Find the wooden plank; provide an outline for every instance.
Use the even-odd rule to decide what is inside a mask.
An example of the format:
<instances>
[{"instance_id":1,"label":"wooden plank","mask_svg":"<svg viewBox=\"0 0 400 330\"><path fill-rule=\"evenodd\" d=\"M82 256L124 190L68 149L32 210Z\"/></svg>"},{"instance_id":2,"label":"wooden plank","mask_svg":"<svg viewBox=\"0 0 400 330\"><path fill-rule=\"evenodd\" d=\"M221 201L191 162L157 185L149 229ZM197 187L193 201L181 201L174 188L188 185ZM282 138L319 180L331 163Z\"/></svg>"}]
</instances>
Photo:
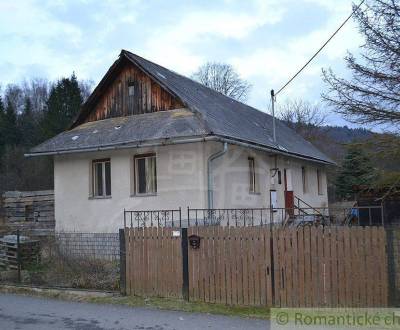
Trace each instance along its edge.
<instances>
[{"instance_id":1,"label":"wooden plank","mask_svg":"<svg viewBox=\"0 0 400 330\"><path fill-rule=\"evenodd\" d=\"M292 253L292 298L291 296L292 302L292 306L294 307L298 307L299 305L299 265L298 244L298 232L296 228L291 229Z\"/></svg>"},{"instance_id":2,"label":"wooden plank","mask_svg":"<svg viewBox=\"0 0 400 330\"><path fill-rule=\"evenodd\" d=\"M333 306L332 305L332 301L331 296L332 298L331 283L331 271L332 267L331 252L331 227L325 227L324 230L324 267L325 265L324 272L324 306L329 307Z\"/></svg>"},{"instance_id":3,"label":"wooden plank","mask_svg":"<svg viewBox=\"0 0 400 330\"><path fill-rule=\"evenodd\" d=\"M238 235L238 228L231 227L231 239L232 249L231 262L232 268L231 266L232 282L232 305L236 305L239 303L238 296L238 287L239 273L238 267L239 261L240 239Z\"/></svg>"},{"instance_id":4,"label":"wooden plank","mask_svg":"<svg viewBox=\"0 0 400 330\"><path fill-rule=\"evenodd\" d=\"M268 263L267 259L266 254L269 253L269 248L267 252L267 232L265 227L263 227L260 231L259 252L260 284L260 305L263 306L268 306L267 299L267 280L268 276L267 271Z\"/></svg>"},{"instance_id":5,"label":"wooden plank","mask_svg":"<svg viewBox=\"0 0 400 330\"><path fill-rule=\"evenodd\" d=\"M387 307L388 305L388 272L387 249L387 244L386 233L384 227L379 227L378 231L379 233L380 247L379 252L380 250L380 260L382 261L381 270L380 268L381 274L382 287L381 290L381 306L383 307Z\"/></svg>"},{"instance_id":6,"label":"wooden plank","mask_svg":"<svg viewBox=\"0 0 400 330\"><path fill-rule=\"evenodd\" d=\"M261 254L264 247L263 241L263 231L257 227L253 227L251 231L252 231L253 240L252 241L252 247L251 249L253 253L252 269L254 281L253 291L254 293L254 298L253 303L256 307L261 305L261 273L262 269Z\"/></svg>"},{"instance_id":7,"label":"wooden plank","mask_svg":"<svg viewBox=\"0 0 400 330\"><path fill-rule=\"evenodd\" d=\"M208 271L209 277L209 300L211 303L215 303L216 290L215 283L216 269L215 264L216 258L215 251L216 253L214 242L215 244L215 226L210 226L209 229L210 236L209 243L209 273Z\"/></svg>"},{"instance_id":8,"label":"wooden plank","mask_svg":"<svg viewBox=\"0 0 400 330\"><path fill-rule=\"evenodd\" d=\"M232 227L226 227L225 234L226 232L225 241L225 267L226 285L225 289L226 293L226 304L231 305L233 304L232 297L232 275L234 267L233 266L233 248Z\"/></svg>"},{"instance_id":9,"label":"wooden plank","mask_svg":"<svg viewBox=\"0 0 400 330\"><path fill-rule=\"evenodd\" d=\"M344 250L345 252L343 258L344 266L344 270L345 284L343 288L344 290L344 306L352 307L355 300L355 295L354 297L355 292L354 288L355 284L353 280L354 269L352 269L352 264L356 263L356 258L355 249L357 248L356 244L355 235L354 231L350 232L350 228L346 226L340 229L343 230Z\"/></svg>"},{"instance_id":10,"label":"wooden plank","mask_svg":"<svg viewBox=\"0 0 400 330\"><path fill-rule=\"evenodd\" d=\"M317 236L317 232L316 227L312 226L310 230L311 238L311 246L310 250L311 258L311 283L310 288L312 293L311 296L311 306L316 307L318 306L318 260L317 255L318 257Z\"/></svg>"},{"instance_id":11,"label":"wooden plank","mask_svg":"<svg viewBox=\"0 0 400 330\"><path fill-rule=\"evenodd\" d=\"M339 306L342 307L346 307L345 294L346 282L345 261L344 238L344 228L338 228L338 237L337 241L338 257L338 276L339 280L338 287L338 298Z\"/></svg>"},{"instance_id":12,"label":"wooden plank","mask_svg":"<svg viewBox=\"0 0 400 330\"><path fill-rule=\"evenodd\" d=\"M323 227L318 225L317 230L317 246L318 246L317 250L318 256L317 260L318 268L318 307L322 307L325 306L325 295L324 297L325 288L324 283L325 285L325 267L324 260L325 262L324 253L324 236Z\"/></svg>"},{"instance_id":13,"label":"wooden plank","mask_svg":"<svg viewBox=\"0 0 400 330\"><path fill-rule=\"evenodd\" d=\"M302 228L303 229L304 237L304 263L305 275L304 280L305 306L308 307L312 307L313 302L312 295L313 292L312 287L312 273L311 250L311 233L310 228L307 226Z\"/></svg>"},{"instance_id":14,"label":"wooden plank","mask_svg":"<svg viewBox=\"0 0 400 330\"><path fill-rule=\"evenodd\" d=\"M280 235L279 233L281 229L277 228L274 228L272 232L273 237L273 260L274 266L273 264L274 278L274 300L273 305L276 307L282 307L280 294L281 292L281 283L280 260L280 256L279 245Z\"/></svg>"},{"instance_id":15,"label":"wooden plank","mask_svg":"<svg viewBox=\"0 0 400 330\"><path fill-rule=\"evenodd\" d=\"M249 227L244 227L240 228L241 232L242 242L242 247L241 251L242 257L242 272L243 270L242 279L242 293L241 293L243 301L243 305L247 306L248 304L249 306L249 270L248 272L249 264L249 256L250 252L249 245Z\"/></svg>"},{"instance_id":16,"label":"wooden plank","mask_svg":"<svg viewBox=\"0 0 400 330\"><path fill-rule=\"evenodd\" d=\"M331 293L332 291L331 300L332 302L331 307L338 307L339 305L338 303L339 295L338 293L339 291L338 261L338 231L337 227L332 227L331 230L331 286Z\"/></svg>"},{"instance_id":17,"label":"wooden plank","mask_svg":"<svg viewBox=\"0 0 400 330\"><path fill-rule=\"evenodd\" d=\"M370 227L371 231L371 252L370 252L373 256L373 268L371 268L376 270L377 264L379 268L379 261L377 257L377 253L376 252L379 247L378 244L378 240L376 227ZM374 276L374 280L371 282L371 286L370 290L373 292L371 298L371 305L374 307L378 306L379 301L378 297L379 287L379 280L380 282L379 275L378 276Z\"/></svg>"},{"instance_id":18,"label":"wooden plank","mask_svg":"<svg viewBox=\"0 0 400 330\"><path fill-rule=\"evenodd\" d=\"M274 302L273 297L273 286L272 282L273 270L272 260L273 252L271 249L272 243L272 230L269 228L265 228L265 253L267 269L266 268L267 273L266 282L266 289L267 295L266 300L267 306L272 307Z\"/></svg>"},{"instance_id":19,"label":"wooden plank","mask_svg":"<svg viewBox=\"0 0 400 330\"><path fill-rule=\"evenodd\" d=\"M226 286L227 282L226 275L226 264L227 260L226 251L226 245L227 227L220 227L219 232L219 241L220 253L219 257L220 257L218 265L219 265L220 269L220 298L219 302L223 304L227 304Z\"/></svg>"},{"instance_id":20,"label":"wooden plank","mask_svg":"<svg viewBox=\"0 0 400 330\"><path fill-rule=\"evenodd\" d=\"M358 246L360 261L359 281L360 293L360 307L364 308L367 307L367 300L366 295L368 288L366 284L366 279L367 275L370 270L367 268L366 263L365 239L365 230L364 226L359 228L360 234L358 242L359 246L359 248Z\"/></svg>"},{"instance_id":21,"label":"wooden plank","mask_svg":"<svg viewBox=\"0 0 400 330\"><path fill-rule=\"evenodd\" d=\"M305 246L304 241L304 232L303 228L296 229L297 233L298 239L297 239L298 255L298 261L299 265L298 274L298 302L297 306L300 307L305 307L306 305L305 294L305 257L304 250Z\"/></svg>"}]
</instances>

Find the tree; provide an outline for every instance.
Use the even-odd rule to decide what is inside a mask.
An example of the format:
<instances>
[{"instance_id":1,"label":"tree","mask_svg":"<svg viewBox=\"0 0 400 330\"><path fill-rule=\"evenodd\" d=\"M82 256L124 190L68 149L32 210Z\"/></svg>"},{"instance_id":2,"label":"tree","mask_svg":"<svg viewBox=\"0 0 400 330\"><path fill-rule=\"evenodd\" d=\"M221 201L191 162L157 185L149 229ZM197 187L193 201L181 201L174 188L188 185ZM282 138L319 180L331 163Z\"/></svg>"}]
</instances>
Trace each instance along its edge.
<instances>
[{"instance_id":1,"label":"tree","mask_svg":"<svg viewBox=\"0 0 400 330\"><path fill-rule=\"evenodd\" d=\"M53 85L50 91L49 97L46 104L46 108L41 125L44 137L45 138L50 138L60 133L68 128L79 111L83 101L82 96L76 76L73 73L70 78L63 78Z\"/></svg>"},{"instance_id":2,"label":"tree","mask_svg":"<svg viewBox=\"0 0 400 330\"><path fill-rule=\"evenodd\" d=\"M0 156L1 158L5 144L5 114L3 101L1 95L0 96Z\"/></svg>"},{"instance_id":3,"label":"tree","mask_svg":"<svg viewBox=\"0 0 400 330\"><path fill-rule=\"evenodd\" d=\"M206 86L215 90L225 95L240 101L246 101L251 88L251 85L247 81L242 79L234 69L232 65L222 63L208 62L207 63L199 67L197 71L192 75L192 78Z\"/></svg>"},{"instance_id":4,"label":"tree","mask_svg":"<svg viewBox=\"0 0 400 330\"><path fill-rule=\"evenodd\" d=\"M334 74L332 70L323 70L324 80L328 86L328 92L322 97L348 120L359 123L368 124L386 124L398 126L400 122L400 3L396 0L376 0L362 6L358 10L355 6L355 17L365 41L361 48L361 59L357 59L353 54L349 53L345 60L352 75L351 79L340 78Z\"/></svg>"},{"instance_id":5,"label":"tree","mask_svg":"<svg viewBox=\"0 0 400 330\"><path fill-rule=\"evenodd\" d=\"M377 173L371 163L370 159L362 149L357 146L351 146L348 151L344 159L336 180L336 192L339 197L344 198L351 198L354 194L354 190L355 186L371 186L377 177Z\"/></svg>"},{"instance_id":6,"label":"tree","mask_svg":"<svg viewBox=\"0 0 400 330\"><path fill-rule=\"evenodd\" d=\"M323 133L321 128L326 122L326 115L318 105L313 105L307 101L297 100L292 101L288 101L279 108L279 112L278 117L288 126L293 129L299 134L307 140L312 141L320 139Z\"/></svg>"},{"instance_id":7,"label":"tree","mask_svg":"<svg viewBox=\"0 0 400 330\"><path fill-rule=\"evenodd\" d=\"M38 141L35 119L33 112L33 107L30 98L26 97L25 100L25 104L23 112L19 117L18 123L19 129L21 136L20 142L22 146L30 147L34 146Z\"/></svg>"},{"instance_id":8,"label":"tree","mask_svg":"<svg viewBox=\"0 0 400 330\"><path fill-rule=\"evenodd\" d=\"M7 101L7 105L5 110L2 131L3 133L4 145L9 145L16 146L19 142L19 138L20 136L17 124L17 113L15 108L11 100L9 98Z\"/></svg>"}]
</instances>

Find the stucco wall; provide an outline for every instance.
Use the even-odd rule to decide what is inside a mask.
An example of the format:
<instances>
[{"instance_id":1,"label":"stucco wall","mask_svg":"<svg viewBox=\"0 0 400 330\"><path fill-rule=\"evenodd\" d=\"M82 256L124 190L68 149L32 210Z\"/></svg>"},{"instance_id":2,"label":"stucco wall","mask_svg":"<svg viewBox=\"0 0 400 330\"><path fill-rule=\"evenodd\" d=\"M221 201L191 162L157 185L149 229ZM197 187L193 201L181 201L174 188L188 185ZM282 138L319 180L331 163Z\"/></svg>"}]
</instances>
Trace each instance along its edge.
<instances>
[{"instance_id":1,"label":"stucco wall","mask_svg":"<svg viewBox=\"0 0 400 330\"><path fill-rule=\"evenodd\" d=\"M291 177L291 185L295 195L314 207L328 207L326 171L324 167L319 165L314 162L305 161L293 158L278 156L276 166L275 163L275 156L263 152L230 145L226 154L221 158L216 160L214 164L214 173L215 191L214 208L230 208L251 207L258 208L263 207L267 208L270 207L270 190L276 190L278 198L278 207L285 207L284 202L284 168L292 173L287 178ZM249 193L249 168L248 157L254 157L259 189L257 194ZM206 149L207 155L222 149L221 144L212 143L208 143ZM277 173L272 184L271 177L271 169L276 167L280 169L282 177L281 184L278 183ZM305 193L303 192L302 177L302 166L306 167L307 189ZM320 169L322 184L322 194L318 195L317 174L317 169Z\"/></svg>"},{"instance_id":2,"label":"stucco wall","mask_svg":"<svg viewBox=\"0 0 400 330\"><path fill-rule=\"evenodd\" d=\"M115 232L123 225L123 209L136 210L159 209L175 209L181 206L204 207L204 177L203 144L198 143L175 146L168 146L150 149L137 149L112 151L108 152L67 155L55 157L54 175L55 181L55 203L56 231L105 232ZM131 183L130 179L133 155L151 152L156 152L157 158L157 196L151 196L131 197ZM103 199L91 199L89 195L90 178L89 174L91 161L95 159L111 157L111 189L112 197Z\"/></svg>"},{"instance_id":3,"label":"stucco wall","mask_svg":"<svg viewBox=\"0 0 400 330\"><path fill-rule=\"evenodd\" d=\"M207 142L145 149L129 149L98 153L72 154L55 157L54 175L55 179L55 214L57 231L102 232L115 232L123 225L123 209L136 210L175 209L182 206L185 217L185 207L200 208L207 208L207 160L209 155L222 149L222 143ZM228 152L222 157L213 161L214 185L214 208L270 208L270 189L276 189L278 198L278 207L284 207L283 168L290 169L294 194L315 207L327 206L326 172L320 167L323 180L323 195L318 195L317 186L316 163L297 160L290 158L277 157L277 166L282 172L282 184L278 184L276 177L274 186L271 182L271 168L275 167L275 157L266 153L229 145ZM157 196L131 196L131 172L133 155L155 151L157 159ZM90 167L92 159L111 158L111 183L112 197L104 199L90 199ZM249 193L249 170L248 159L254 156L259 189L257 194ZM303 195L301 176L301 166L307 166L308 189Z\"/></svg>"}]
</instances>

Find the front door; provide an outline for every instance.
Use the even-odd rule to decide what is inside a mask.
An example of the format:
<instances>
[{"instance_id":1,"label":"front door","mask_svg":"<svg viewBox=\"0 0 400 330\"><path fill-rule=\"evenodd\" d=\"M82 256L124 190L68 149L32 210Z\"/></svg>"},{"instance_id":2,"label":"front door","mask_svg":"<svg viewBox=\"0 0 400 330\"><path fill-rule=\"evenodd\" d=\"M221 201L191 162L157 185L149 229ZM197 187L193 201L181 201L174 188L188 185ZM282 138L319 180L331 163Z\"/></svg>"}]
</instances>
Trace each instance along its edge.
<instances>
[{"instance_id":1,"label":"front door","mask_svg":"<svg viewBox=\"0 0 400 330\"><path fill-rule=\"evenodd\" d=\"M286 212L291 216L295 215L294 214L294 195L291 180L291 175L290 170L286 169L284 169L284 192L285 206Z\"/></svg>"}]
</instances>

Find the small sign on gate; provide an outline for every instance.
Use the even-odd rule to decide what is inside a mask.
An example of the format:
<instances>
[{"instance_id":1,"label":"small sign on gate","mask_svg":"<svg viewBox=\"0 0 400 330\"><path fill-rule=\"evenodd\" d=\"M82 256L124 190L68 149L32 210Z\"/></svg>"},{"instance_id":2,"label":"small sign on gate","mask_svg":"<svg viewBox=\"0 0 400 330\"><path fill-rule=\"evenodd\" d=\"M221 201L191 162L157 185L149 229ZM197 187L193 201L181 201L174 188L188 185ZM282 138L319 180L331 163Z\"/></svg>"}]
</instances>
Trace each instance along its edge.
<instances>
[{"instance_id":1,"label":"small sign on gate","mask_svg":"<svg viewBox=\"0 0 400 330\"><path fill-rule=\"evenodd\" d=\"M172 236L175 237L180 237L180 231L179 230L175 230L172 232Z\"/></svg>"}]
</instances>

